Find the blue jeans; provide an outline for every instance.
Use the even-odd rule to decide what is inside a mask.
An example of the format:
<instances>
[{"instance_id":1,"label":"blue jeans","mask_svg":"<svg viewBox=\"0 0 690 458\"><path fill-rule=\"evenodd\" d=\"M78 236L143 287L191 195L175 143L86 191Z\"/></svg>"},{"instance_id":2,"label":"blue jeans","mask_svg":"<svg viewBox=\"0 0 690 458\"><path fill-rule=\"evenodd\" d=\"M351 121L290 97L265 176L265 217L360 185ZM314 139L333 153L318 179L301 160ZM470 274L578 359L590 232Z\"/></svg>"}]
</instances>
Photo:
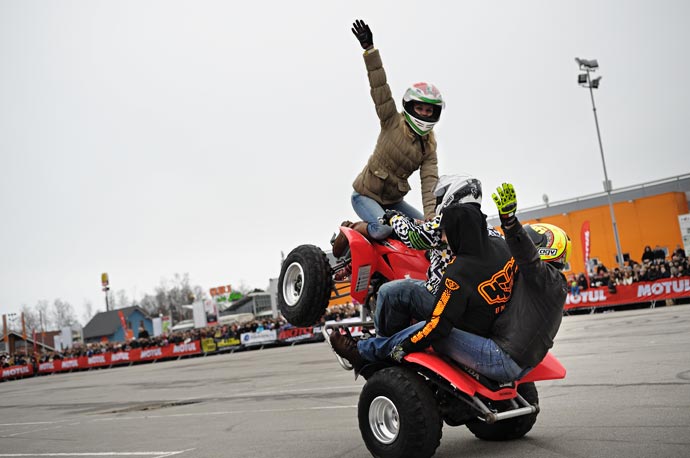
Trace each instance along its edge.
<instances>
[{"instance_id":1,"label":"blue jeans","mask_svg":"<svg viewBox=\"0 0 690 458\"><path fill-rule=\"evenodd\" d=\"M517 365L508 354L503 351L493 340L454 328L446 338L434 342L433 347L438 353L446 355L456 362L462 364L491 379L501 382L507 382L515 380L526 374L530 368L524 369Z\"/></svg>"},{"instance_id":2,"label":"blue jeans","mask_svg":"<svg viewBox=\"0 0 690 458\"><path fill-rule=\"evenodd\" d=\"M524 369L517 365L493 340L476 335L454 328L448 336L435 342L433 346L434 350L449 357L453 360L468 367L489 378L499 382L507 382L515 380L525 375L531 368ZM359 341L357 345L360 354L366 361L386 361L395 347L423 328L427 322L419 322L389 337L376 337Z\"/></svg>"},{"instance_id":3,"label":"blue jeans","mask_svg":"<svg viewBox=\"0 0 690 458\"><path fill-rule=\"evenodd\" d=\"M423 214L403 200L395 204L389 205L381 205L373 199L353 191L351 198L352 207L360 218L368 223L367 229L369 236L376 240L382 240L388 237L392 232L392 228L387 225L379 224L378 218L383 217L385 209L389 209L399 211L412 218L423 220L424 216Z\"/></svg>"},{"instance_id":4,"label":"blue jeans","mask_svg":"<svg viewBox=\"0 0 690 458\"><path fill-rule=\"evenodd\" d=\"M421 321L404 329L389 337L375 337L358 341L357 346L359 352L363 359L373 362L378 361L391 361L388 358L394 347L400 344L412 335L422 329L427 322Z\"/></svg>"},{"instance_id":5,"label":"blue jeans","mask_svg":"<svg viewBox=\"0 0 690 458\"><path fill-rule=\"evenodd\" d=\"M426 320L430 317L434 307L435 299L434 295L426 289L426 281L410 279L400 279L383 284L378 291L376 309L374 317L374 322L378 336L389 337L401 331L410 326L411 320L422 321Z\"/></svg>"}]
</instances>

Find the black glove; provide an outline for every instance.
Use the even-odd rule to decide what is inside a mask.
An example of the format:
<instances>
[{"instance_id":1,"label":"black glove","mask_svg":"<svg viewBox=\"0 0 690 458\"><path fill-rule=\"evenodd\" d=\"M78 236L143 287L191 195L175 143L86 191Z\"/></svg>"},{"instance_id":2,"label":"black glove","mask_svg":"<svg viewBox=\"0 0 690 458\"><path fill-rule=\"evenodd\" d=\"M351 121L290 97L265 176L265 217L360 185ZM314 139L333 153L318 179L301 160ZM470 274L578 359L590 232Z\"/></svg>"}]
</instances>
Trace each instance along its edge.
<instances>
[{"instance_id":1,"label":"black glove","mask_svg":"<svg viewBox=\"0 0 690 458\"><path fill-rule=\"evenodd\" d=\"M364 50L368 50L373 48L373 35L368 25L364 21L360 20L356 20L353 24L352 32L356 36Z\"/></svg>"},{"instance_id":2,"label":"black glove","mask_svg":"<svg viewBox=\"0 0 690 458\"><path fill-rule=\"evenodd\" d=\"M386 225L391 225L390 222L391 218L395 216L404 216L404 214L398 211L390 209L385 209L384 214L379 220L380 223Z\"/></svg>"}]
</instances>

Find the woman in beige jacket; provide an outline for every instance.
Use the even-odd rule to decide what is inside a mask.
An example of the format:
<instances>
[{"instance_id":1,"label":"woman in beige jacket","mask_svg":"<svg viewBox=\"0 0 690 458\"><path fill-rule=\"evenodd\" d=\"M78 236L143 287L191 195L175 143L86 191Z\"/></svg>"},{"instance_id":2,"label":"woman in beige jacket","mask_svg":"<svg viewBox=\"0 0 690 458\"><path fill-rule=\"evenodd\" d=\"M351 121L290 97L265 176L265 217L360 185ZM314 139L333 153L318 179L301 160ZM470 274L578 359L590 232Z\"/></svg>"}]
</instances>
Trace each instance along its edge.
<instances>
[{"instance_id":1,"label":"woman in beige jacket","mask_svg":"<svg viewBox=\"0 0 690 458\"><path fill-rule=\"evenodd\" d=\"M436 197L432 194L438 178L436 139L432 131L445 105L439 91L434 85L425 82L417 83L408 88L403 97L403 112L398 112L388 84L379 52L373 45L373 36L368 25L357 19L352 30L365 51L364 58L373 99L380 122L381 130L373 153L353 183L352 205L354 210L363 221L352 226L372 239L381 240L391 235L391 227L378 222L386 210L396 210L417 219L429 219L435 216ZM410 189L408 178L418 169L420 173L422 198L424 209L423 214L403 200Z\"/></svg>"}]
</instances>

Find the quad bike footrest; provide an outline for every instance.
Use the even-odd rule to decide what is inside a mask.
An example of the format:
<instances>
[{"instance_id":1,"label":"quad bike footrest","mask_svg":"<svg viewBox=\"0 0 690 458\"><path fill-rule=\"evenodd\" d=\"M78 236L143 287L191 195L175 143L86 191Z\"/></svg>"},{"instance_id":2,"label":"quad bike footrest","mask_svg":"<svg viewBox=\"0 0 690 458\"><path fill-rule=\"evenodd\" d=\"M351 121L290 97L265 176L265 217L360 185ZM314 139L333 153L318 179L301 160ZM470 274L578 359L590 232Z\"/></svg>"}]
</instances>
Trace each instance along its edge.
<instances>
[{"instance_id":1,"label":"quad bike footrest","mask_svg":"<svg viewBox=\"0 0 690 458\"><path fill-rule=\"evenodd\" d=\"M476 396L471 396L476 407L483 413L481 417L486 423L491 424L501 420L526 415L534 414L539 412L539 406L529 404L523 397L518 394L516 400L524 407L519 407L516 405L514 409L500 412L495 412L489 409L483 401Z\"/></svg>"}]
</instances>

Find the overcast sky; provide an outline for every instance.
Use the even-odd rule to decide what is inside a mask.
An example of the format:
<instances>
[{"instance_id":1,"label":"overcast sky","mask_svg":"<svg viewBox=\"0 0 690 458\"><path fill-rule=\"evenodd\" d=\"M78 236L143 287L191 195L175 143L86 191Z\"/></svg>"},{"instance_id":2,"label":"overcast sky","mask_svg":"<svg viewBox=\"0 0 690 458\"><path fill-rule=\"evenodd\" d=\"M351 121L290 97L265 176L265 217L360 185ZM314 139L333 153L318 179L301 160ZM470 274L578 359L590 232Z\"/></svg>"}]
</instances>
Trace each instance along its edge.
<instances>
[{"instance_id":1,"label":"overcast sky","mask_svg":"<svg viewBox=\"0 0 690 458\"><path fill-rule=\"evenodd\" d=\"M682 0L556 1L278 1L59 1L1 0L0 11L0 313L18 312L21 306L58 298L70 302L80 318L86 301L104 310L99 275L108 271L112 288L137 299L177 273L189 273L192 284L208 288L225 284L264 289L279 272L281 255L306 242L325 248L342 219L356 219L350 204L351 184L373 150L379 127L369 92L361 48L349 28L358 17L370 24L398 106L405 88L414 81L429 80L440 88L448 106L436 128L440 173L472 172L484 182L486 214L496 214L488 194L504 180L515 183L520 208L541 205L544 193L553 202L602 191L603 173L588 90L578 87L575 57L599 59L602 82L595 96L609 176L616 188L690 173L690 2ZM408 201L421 208L419 175L413 174Z\"/></svg>"}]
</instances>

